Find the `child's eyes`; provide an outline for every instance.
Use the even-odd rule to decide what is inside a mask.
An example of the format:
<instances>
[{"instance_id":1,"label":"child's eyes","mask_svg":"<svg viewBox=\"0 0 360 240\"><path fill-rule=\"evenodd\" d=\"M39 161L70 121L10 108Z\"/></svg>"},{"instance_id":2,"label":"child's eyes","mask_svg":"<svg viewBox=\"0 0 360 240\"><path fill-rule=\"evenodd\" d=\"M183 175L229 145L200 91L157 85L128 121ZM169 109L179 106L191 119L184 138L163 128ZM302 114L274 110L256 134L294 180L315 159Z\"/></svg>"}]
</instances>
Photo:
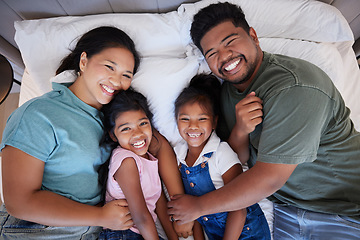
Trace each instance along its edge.
<instances>
[{"instance_id":1,"label":"child's eyes","mask_svg":"<svg viewBox=\"0 0 360 240\"><path fill-rule=\"evenodd\" d=\"M141 121L140 126L144 126L149 124L149 122L145 121L143 122L142 123Z\"/></svg>"},{"instance_id":2,"label":"child's eyes","mask_svg":"<svg viewBox=\"0 0 360 240\"><path fill-rule=\"evenodd\" d=\"M208 120L208 118L199 118L199 121L204 121Z\"/></svg>"},{"instance_id":3,"label":"child's eyes","mask_svg":"<svg viewBox=\"0 0 360 240\"><path fill-rule=\"evenodd\" d=\"M126 128L122 128L121 131L122 132L129 131L130 129L130 127L124 127Z\"/></svg>"},{"instance_id":4,"label":"child's eyes","mask_svg":"<svg viewBox=\"0 0 360 240\"><path fill-rule=\"evenodd\" d=\"M189 118L180 118L180 121L189 121Z\"/></svg>"}]
</instances>

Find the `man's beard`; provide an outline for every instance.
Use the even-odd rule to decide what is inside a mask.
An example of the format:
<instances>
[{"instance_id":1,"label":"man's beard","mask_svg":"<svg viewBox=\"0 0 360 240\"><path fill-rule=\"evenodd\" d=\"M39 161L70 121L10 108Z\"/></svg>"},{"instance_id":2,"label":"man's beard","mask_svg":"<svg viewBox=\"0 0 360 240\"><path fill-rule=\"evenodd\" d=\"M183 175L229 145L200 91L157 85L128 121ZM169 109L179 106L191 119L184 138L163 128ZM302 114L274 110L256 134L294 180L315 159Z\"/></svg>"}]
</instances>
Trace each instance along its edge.
<instances>
[{"instance_id":1,"label":"man's beard","mask_svg":"<svg viewBox=\"0 0 360 240\"><path fill-rule=\"evenodd\" d=\"M245 70L245 72L240 76L235 79L232 79L232 80L226 77L227 76L223 74L222 67L219 69L219 73L223 76L219 78L232 84L240 85L245 83L249 81L255 71L257 63L259 60L259 53L257 53L255 58L254 60L250 62L243 54L238 55L237 57L239 57L243 59L244 62L245 60L246 65L244 66ZM224 62L223 66L225 64Z\"/></svg>"}]
</instances>

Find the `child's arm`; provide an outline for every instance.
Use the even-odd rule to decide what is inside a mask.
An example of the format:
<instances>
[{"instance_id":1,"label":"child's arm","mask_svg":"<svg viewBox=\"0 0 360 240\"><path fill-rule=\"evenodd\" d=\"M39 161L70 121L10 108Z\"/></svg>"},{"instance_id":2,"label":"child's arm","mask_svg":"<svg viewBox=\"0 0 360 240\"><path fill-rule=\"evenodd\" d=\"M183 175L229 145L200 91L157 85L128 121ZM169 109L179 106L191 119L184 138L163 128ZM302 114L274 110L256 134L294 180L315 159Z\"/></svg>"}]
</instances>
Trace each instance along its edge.
<instances>
[{"instance_id":1,"label":"child's arm","mask_svg":"<svg viewBox=\"0 0 360 240\"><path fill-rule=\"evenodd\" d=\"M163 192L162 193L156 205L156 213L164 230L166 234L168 239L170 240L174 239L178 239L178 236L174 229L167 213L167 201L165 196Z\"/></svg>"},{"instance_id":2,"label":"child's arm","mask_svg":"<svg viewBox=\"0 0 360 240\"><path fill-rule=\"evenodd\" d=\"M129 207L130 212L134 223L140 232L144 239L158 239L158 236L154 221L147 207L143 194L141 187L139 174L138 169L136 163L134 159L130 157L124 159L120 166L114 175L115 180L117 181L123 192L127 200Z\"/></svg>"},{"instance_id":3,"label":"child's arm","mask_svg":"<svg viewBox=\"0 0 360 240\"><path fill-rule=\"evenodd\" d=\"M173 196L179 194L184 194L184 190L180 174L177 163L176 157L173 149L165 137L161 135L158 131L154 130L153 131L154 136L151 142L150 148L150 152L158 158L159 168L159 173L161 178L164 183L169 194L169 196ZM183 237L186 238L192 234L193 221L185 224L179 225L174 222L174 228L177 233L179 237Z\"/></svg>"},{"instance_id":4,"label":"child's arm","mask_svg":"<svg viewBox=\"0 0 360 240\"><path fill-rule=\"evenodd\" d=\"M173 149L165 137L161 135L158 131L154 130L153 131L154 136L151 142L150 148L150 152L157 157L159 165L159 172L160 176L164 183L170 196L178 194L184 194L184 190L179 170L178 169L176 157Z\"/></svg>"},{"instance_id":5,"label":"child's arm","mask_svg":"<svg viewBox=\"0 0 360 240\"><path fill-rule=\"evenodd\" d=\"M243 227L245 223L247 213L246 209L241 209L241 210L229 212L227 218L225 231L223 239L225 240L228 239L237 239L240 237ZM242 168L241 164L235 164L226 172L222 175L223 180L225 185L237 176L242 173Z\"/></svg>"},{"instance_id":6,"label":"child's arm","mask_svg":"<svg viewBox=\"0 0 360 240\"><path fill-rule=\"evenodd\" d=\"M248 161L250 153L249 150L249 134L254 130L256 126L262 122L262 114L263 116L262 107L262 100L255 96L255 92L251 92L243 99L237 103L235 107L236 117L236 122L227 141L232 148L238 155L238 157L242 164L246 163Z\"/></svg>"},{"instance_id":7,"label":"child's arm","mask_svg":"<svg viewBox=\"0 0 360 240\"><path fill-rule=\"evenodd\" d=\"M201 225L198 221L194 221L193 234L194 240L205 240L205 238L203 230Z\"/></svg>"}]
</instances>

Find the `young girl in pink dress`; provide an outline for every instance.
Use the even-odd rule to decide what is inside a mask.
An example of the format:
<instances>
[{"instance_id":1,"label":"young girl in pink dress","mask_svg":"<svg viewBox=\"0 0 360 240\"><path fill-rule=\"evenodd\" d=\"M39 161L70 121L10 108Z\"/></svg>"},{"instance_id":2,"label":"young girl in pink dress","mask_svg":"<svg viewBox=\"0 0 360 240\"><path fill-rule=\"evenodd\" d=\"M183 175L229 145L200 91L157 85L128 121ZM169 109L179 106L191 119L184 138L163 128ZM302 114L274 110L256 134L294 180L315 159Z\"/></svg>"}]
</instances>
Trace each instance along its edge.
<instances>
[{"instance_id":1,"label":"young girl in pink dress","mask_svg":"<svg viewBox=\"0 0 360 240\"><path fill-rule=\"evenodd\" d=\"M141 94L130 89L118 94L109 104L104 106L102 110L104 114L104 125L106 133L104 141L112 144L114 148L109 164L108 180L107 178L105 201L109 202L116 199L127 199L129 210L135 225L130 230L115 231L108 229L103 230L100 235L100 239L159 239L155 224L156 220L158 216L169 238L178 238L166 213L166 201L162 192L162 188L158 170L158 160L152 155L148 151L153 134L151 121L153 116L148 107L146 98Z\"/></svg>"}]
</instances>

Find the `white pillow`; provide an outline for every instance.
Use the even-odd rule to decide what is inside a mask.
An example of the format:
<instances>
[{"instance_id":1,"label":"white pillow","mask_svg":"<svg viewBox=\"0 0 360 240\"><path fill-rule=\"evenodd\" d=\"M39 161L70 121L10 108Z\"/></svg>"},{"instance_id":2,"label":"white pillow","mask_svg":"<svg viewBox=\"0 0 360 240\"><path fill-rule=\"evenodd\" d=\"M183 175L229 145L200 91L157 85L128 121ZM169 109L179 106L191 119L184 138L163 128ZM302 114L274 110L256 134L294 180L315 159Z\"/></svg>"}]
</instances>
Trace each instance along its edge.
<instances>
[{"instance_id":1,"label":"white pillow","mask_svg":"<svg viewBox=\"0 0 360 240\"><path fill-rule=\"evenodd\" d=\"M334 42L353 41L353 34L346 20L337 8L319 1L311 0L220 0L205 0L190 4L183 4L178 8L178 12L183 21L182 32L189 32L193 17L198 11L212 3L222 2L226 1L240 6L241 7L250 26L254 28L257 33L258 37L267 37L284 38L305 40L319 42ZM190 37L182 40L185 42L190 42Z\"/></svg>"},{"instance_id":2,"label":"white pillow","mask_svg":"<svg viewBox=\"0 0 360 240\"><path fill-rule=\"evenodd\" d=\"M184 57L186 50L182 43L178 27L180 22L178 14L174 11L166 14L106 14L77 17L72 16L15 22L15 40L21 52L26 67L28 72L34 80L40 84L47 81L56 74L55 72L63 58L70 53L69 49L73 49L78 39L86 32L94 28L101 26L112 26L117 27L125 31L133 40L140 55L144 57L153 56L167 56Z\"/></svg>"}]
</instances>

